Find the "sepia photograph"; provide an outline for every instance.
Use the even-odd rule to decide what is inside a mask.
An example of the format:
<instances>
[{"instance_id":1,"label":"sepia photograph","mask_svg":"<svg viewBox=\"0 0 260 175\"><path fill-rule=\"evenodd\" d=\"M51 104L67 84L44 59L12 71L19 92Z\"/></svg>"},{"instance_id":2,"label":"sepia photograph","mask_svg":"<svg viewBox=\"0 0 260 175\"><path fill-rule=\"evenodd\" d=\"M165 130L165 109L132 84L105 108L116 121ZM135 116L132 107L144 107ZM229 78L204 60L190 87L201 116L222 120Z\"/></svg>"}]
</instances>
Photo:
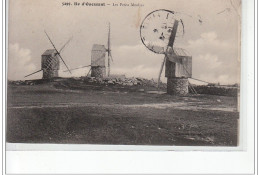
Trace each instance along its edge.
<instances>
[{"instance_id":1,"label":"sepia photograph","mask_svg":"<svg viewBox=\"0 0 260 175\"><path fill-rule=\"evenodd\" d=\"M6 140L7 144L70 144L111 145L170 146L237 147L241 145L241 122L240 111L241 47L241 10L243 3L239 0L135 0L129 1L121 0L87 0L8 0L7 37L7 79Z\"/></svg>"}]
</instances>

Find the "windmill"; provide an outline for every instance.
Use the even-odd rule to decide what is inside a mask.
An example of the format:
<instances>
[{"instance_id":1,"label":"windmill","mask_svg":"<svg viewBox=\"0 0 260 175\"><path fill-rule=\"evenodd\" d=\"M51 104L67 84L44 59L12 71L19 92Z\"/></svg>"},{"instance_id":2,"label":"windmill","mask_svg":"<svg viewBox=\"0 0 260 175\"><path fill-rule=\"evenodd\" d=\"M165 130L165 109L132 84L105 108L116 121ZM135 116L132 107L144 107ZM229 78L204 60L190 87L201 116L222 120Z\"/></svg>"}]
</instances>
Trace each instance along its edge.
<instances>
[{"instance_id":1,"label":"windmill","mask_svg":"<svg viewBox=\"0 0 260 175\"><path fill-rule=\"evenodd\" d=\"M71 71L84 68L91 67L87 75L88 76L91 71L91 77L102 78L106 76L106 52L107 54L107 74L108 78L110 75L110 71L111 61L113 61L111 50L111 45L110 26L110 22L109 24L108 33L107 48L103 45L97 44L93 44L91 52L91 64L89 65L83 66L68 70L67 70L63 72Z\"/></svg>"},{"instance_id":2,"label":"windmill","mask_svg":"<svg viewBox=\"0 0 260 175\"><path fill-rule=\"evenodd\" d=\"M147 15L143 21L140 27L140 36L143 44L151 51L158 54L165 54L159 73L158 80L158 88L159 86L161 74L165 64L165 75L167 78L167 93L177 95L186 95L188 92L189 84L188 80L192 75L192 57L188 55L184 49L178 48L174 48L173 46L176 38L182 36L184 33L184 26L182 20L175 17L175 13L173 11L161 9L152 12Z\"/></svg>"},{"instance_id":3,"label":"windmill","mask_svg":"<svg viewBox=\"0 0 260 175\"><path fill-rule=\"evenodd\" d=\"M51 43L54 49L49 49L45 51L42 55L41 64L41 69L37 71L25 76L26 77L28 77L41 71L43 71L43 79L50 79L56 77L58 77L58 71L60 68L60 58L64 64L69 72L71 73L68 67L65 62L60 53L71 40L73 38L71 38L63 45L59 51L56 48L54 44L51 40L49 36L46 31L44 31L48 39Z\"/></svg>"}]
</instances>

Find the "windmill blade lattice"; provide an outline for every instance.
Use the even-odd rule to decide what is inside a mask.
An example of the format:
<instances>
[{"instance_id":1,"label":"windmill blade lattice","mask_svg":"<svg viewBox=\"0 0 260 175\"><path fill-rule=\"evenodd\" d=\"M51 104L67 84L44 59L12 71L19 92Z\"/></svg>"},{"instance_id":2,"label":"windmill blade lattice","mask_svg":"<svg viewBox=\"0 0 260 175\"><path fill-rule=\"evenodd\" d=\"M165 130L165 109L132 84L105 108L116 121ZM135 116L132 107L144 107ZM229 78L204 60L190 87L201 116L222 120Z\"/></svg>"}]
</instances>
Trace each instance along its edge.
<instances>
[{"instance_id":1,"label":"windmill blade lattice","mask_svg":"<svg viewBox=\"0 0 260 175\"><path fill-rule=\"evenodd\" d=\"M59 63L56 59L50 56L50 57L47 58L45 62L45 66L44 64L45 69L50 70L52 70L53 67L57 67Z\"/></svg>"}]
</instances>

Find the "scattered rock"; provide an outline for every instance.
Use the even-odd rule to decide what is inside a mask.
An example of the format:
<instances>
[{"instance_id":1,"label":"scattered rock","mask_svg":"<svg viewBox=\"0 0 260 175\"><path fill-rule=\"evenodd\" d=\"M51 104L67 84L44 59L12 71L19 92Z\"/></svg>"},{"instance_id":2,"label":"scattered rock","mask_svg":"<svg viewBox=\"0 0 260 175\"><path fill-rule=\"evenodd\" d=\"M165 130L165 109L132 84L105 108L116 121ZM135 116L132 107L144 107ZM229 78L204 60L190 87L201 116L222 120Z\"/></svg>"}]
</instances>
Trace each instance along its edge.
<instances>
[{"instance_id":1,"label":"scattered rock","mask_svg":"<svg viewBox=\"0 0 260 175\"><path fill-rule=\"evenodd\" d=\"M109 79L108 84L114 84L114 81L110 80Z\"/></svg>"},{"instance_id":2,"label":"scattered rock","mask_svg":"<svg viewBox=\"0 0 260 175\"><path fill-rule=\"evenodd\" d=\"M146 90L142 89L137 90L140 92L144 92Z\"/></svg>"}]
</instances>

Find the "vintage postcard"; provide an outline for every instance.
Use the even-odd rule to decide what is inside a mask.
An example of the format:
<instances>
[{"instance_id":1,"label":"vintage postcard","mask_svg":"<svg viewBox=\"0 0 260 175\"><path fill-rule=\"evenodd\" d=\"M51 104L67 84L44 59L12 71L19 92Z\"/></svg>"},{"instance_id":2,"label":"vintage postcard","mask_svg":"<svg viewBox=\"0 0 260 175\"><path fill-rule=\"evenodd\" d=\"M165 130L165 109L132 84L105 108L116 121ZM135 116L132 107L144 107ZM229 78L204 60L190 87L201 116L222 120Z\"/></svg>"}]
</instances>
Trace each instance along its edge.
<instances>
[{"instance_id":1,"label":"vintage postcard","mask_svg":"<svg viewBox=\"0 0 260 175\"><path fill-rule=\"evenodd\" d=\"M8 50L6 140L9 145L22 143L27 144L62 144L113 145L166 146L176 146L225 147L236 148L241 145L240 94L241 10L243 3L239 0L135 0L128 1L111 0L8 0Z\"/></svg>"}]
</instances>

